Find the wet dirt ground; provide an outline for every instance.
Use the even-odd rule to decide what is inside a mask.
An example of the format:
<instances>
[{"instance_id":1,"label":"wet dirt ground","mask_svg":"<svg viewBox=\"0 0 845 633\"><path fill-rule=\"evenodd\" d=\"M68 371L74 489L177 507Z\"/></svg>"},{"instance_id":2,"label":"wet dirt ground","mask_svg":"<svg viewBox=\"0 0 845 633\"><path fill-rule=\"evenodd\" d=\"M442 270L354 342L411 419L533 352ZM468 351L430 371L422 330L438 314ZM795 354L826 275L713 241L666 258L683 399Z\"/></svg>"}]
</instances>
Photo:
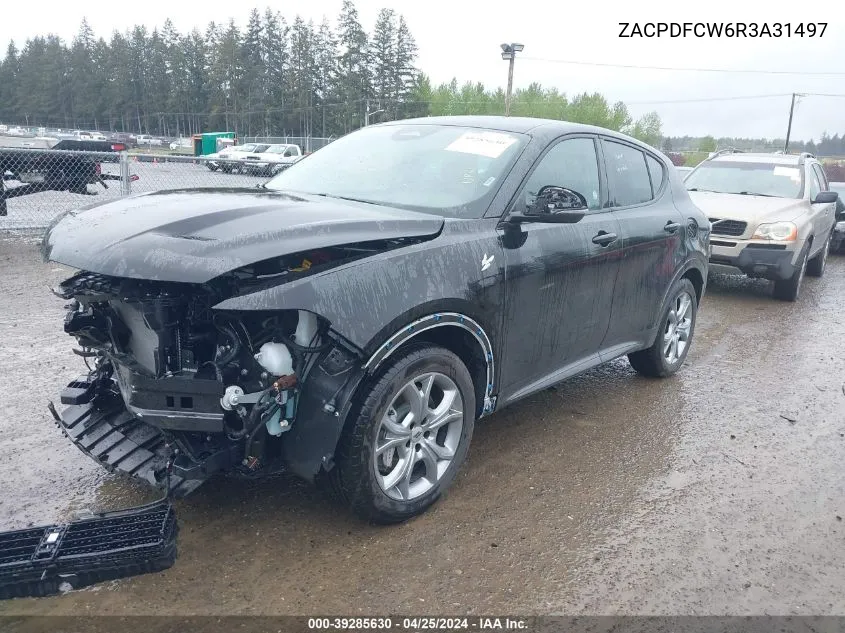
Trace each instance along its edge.
<instances>
[{"instance_id":1,"label":"wet dirt ground","mask_svg":"<svg viewBox=\"0 0 845 633\"><path fill-rule=\"evenodd\" d=\"M255 483L213 480L178 505L180 554L175 566L163 573L118 581L48 599L10 601L0 604L0 614L492 614L845 614L845 303L845 258L832 256L823 279L808 278L796 304L773 301L768 282L713 277L700 312L693 348L681 373L665 381L639 378L624 359L571 380L497 414L477 425L469 458L450 494L422 517L397 527L374 527L361 523L308 487L282 478ZM40 263L34 241L0 238L0 482L0 530L57 521L81 507L119 508L151 498L146 488L106 474L61 436L44 406L82 367L61 327L62 303L47 288L68 274L62 267Z\"/></svg>"}]
</instances>

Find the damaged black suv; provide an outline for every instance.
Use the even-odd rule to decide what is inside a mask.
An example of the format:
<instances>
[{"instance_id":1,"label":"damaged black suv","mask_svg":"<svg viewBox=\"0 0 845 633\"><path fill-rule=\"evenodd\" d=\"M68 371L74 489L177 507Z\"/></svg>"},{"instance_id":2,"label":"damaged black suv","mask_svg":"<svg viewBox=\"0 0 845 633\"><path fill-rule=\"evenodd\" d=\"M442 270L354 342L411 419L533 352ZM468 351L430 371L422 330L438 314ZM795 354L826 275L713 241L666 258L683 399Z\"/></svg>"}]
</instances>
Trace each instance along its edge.
<instances>
[{"instance_id":1,"label":"damaged black suv","mask_svg":"<svg viewBox=\"0 0 845 633\"><path fill-rule=\"evenodd\" d=\"M367 127L330 144L256 189L195 189L143 194L69 213L53 222L43 241L43 257L79 270L55 291L69 302L64 329L75 337L90 369L62 391L63 412L53 411L68 438L103 465L186 495L218 471L254 477L286 471L312 481L325 481L362 516L378 522L398 522L424 511L450 485L466 456L476 419L573 375L626 354L640 374L667 377L682 365L690 346L707 274L709 221L691 202L680 179L664 155L633 139L601 128L535 119L490 117L449 117L402 121Z\"/></svg>"}]
</instances>

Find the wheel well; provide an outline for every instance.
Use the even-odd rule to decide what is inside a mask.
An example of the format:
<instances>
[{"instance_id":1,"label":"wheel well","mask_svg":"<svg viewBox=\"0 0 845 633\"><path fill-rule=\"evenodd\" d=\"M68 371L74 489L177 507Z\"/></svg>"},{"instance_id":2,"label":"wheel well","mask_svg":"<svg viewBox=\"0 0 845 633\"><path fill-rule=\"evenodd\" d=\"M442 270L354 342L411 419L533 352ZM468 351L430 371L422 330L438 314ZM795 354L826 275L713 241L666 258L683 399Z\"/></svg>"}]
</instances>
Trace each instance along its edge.
<instances>
[{"instance_id":1,"label":"wheel well","mask_svg":"<svg viewBox=\"0 0 845 633\"><path fill-rule=\"evenodd\" d=\"M691 268L690 270L686 271L682 277L690 280L694 287L696 294L697 304L701 300L704 281L703 277L700 271L695 268Z\"/></svg>"},{"instance_id":2,"label":"wheel well","mask_svg":"<svg viewBox=\"0 0 845 633\"><path fill-rule=\"evenodd\" d=\"M401 350L409 346L425 342L440 346L454 353L464 362L472 377L475 392L476 408L476 415L480 416L483 411L486 386L486 378L487 362L483 351L478 342L472 334L462 327L450 325L444 325L421 332L404 343L397 349Z\"/></svg>"}]
</instances>

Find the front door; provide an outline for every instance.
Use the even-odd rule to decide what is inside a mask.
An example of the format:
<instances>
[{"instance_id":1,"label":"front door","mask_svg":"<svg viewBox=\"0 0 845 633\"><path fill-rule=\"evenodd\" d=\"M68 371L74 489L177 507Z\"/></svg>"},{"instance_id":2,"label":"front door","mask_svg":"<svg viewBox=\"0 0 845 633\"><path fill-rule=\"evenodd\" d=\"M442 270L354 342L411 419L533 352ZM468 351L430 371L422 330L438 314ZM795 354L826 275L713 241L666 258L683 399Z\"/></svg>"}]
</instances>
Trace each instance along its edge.
<instances>
[{"instance_id":1,"label":"front door","mask_svg":"<svg viewBox=\"0 0 845 633\"><path fill-rule=\"evenodd\" d=\"M506 282L505 340L502 381L505 401L515 399L566 376L567 370L595 358L607 330L618 268L619 226L612 213L605 207L604 182L598 165L597 140L588 134L560 138L541 156L516 199L512 211L525 211L542 187L550 185L563 187L579 192L588 202L588 212L581 221L571 224L528 223L501 230L506 262L505 278Z\"/></svg>"}]
</instances>

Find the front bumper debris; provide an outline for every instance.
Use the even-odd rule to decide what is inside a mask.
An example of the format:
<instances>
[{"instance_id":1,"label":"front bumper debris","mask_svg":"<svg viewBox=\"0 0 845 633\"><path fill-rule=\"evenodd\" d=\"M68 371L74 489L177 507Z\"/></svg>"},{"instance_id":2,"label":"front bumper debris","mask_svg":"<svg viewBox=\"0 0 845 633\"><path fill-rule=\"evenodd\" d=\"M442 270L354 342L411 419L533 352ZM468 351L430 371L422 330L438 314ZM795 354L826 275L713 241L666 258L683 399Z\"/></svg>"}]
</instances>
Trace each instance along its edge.
<instances>
[{"instance_id":1,"label":"front bumper debris","mask_svg":"<svg viewBox=\"0 0 845 633\"><path fill-rule=\"evenodd\" d=\"M167 462L173 456L170 480L170 494L175 497L183 497L197 488L215 472L229 465L232 457L227 453L213 455L199 464L183 453L172 454L171 448L161 430L141 420L127 410L121 396L115 393L95 395L96 389L87 376L81 376L62 391L61 402L68 405L61 413L52 408L59 428L79 449L110 471L139 478L159 488L167 488Z\"/></svg>"},{"instance_id":2,"label":"front bumper debris","mask_svg":"<svg viewBox=\"0 0 845 633\"><path fill-rule=\"evenodd\" d=\"M133 575L163 571L174 564L177 553L176 541L178 529L175 513L169 500L165 500L127 510L109 512L65 524L0 533L0 599L45 596L105 581Z\"/></svg>"}]
</instances>

